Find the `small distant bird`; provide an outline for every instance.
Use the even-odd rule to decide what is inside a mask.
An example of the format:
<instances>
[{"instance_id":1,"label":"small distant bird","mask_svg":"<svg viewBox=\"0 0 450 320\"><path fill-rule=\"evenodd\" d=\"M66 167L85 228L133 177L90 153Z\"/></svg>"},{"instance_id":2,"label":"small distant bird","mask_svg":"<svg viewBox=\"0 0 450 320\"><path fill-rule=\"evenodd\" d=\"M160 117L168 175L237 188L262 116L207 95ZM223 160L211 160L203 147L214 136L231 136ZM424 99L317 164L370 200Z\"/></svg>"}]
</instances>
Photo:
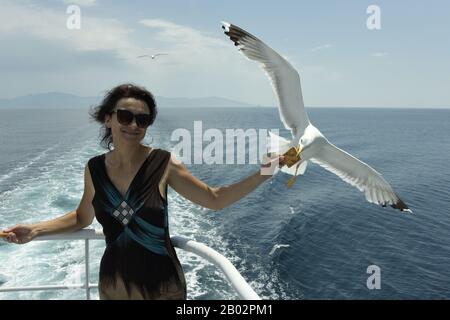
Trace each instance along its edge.
<instances>
[{"instance_id":1,"label":"small distant bird","mask_svg":"<svg viewBox=\"0 0 450 320\"><path fill-rule=\"evenodd\" d=\"M286 244L275 244L269 254L270 255L272 255L277 249L290 247L290 245Z\"/></svg>"},{"instance_id":2,"label":"small distant bird","mask_svg":"<svg viewBox=\"0 0 450 320\"><path fill-rule=\"evenodd\" d=\"M166 53L156 53L158 54L150 55L141 55L136 57L139 58L149 58L154 59L158 56L165 55L169 55Z\"/></svg>"}]
</instances>

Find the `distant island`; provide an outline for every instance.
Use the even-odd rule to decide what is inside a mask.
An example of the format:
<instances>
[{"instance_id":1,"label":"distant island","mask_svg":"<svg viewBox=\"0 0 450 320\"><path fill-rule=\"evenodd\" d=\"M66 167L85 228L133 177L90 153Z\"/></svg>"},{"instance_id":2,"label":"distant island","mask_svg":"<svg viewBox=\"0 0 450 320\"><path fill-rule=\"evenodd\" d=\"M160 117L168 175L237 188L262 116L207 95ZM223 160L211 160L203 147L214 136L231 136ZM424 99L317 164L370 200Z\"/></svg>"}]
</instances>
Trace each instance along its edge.
<instances>
[{"instance_id":1,"label":"distant island","mask_svg":"<svg viewBox=\"0 0 450 320\"><path fill-rule=\"evenodd\" d=\"M83 97L71 94L56 92L48 92L50 93L32 94L18 97L11 99L0 99L0 108L59 108L63 109L74 108L87 108L91 106L96 105L101 101L102 97ZM158 107L227 107L255 107L255 105L229 99L217 97L189 98L171 98L159 96L156 96L156 99Z\"/></svg>"}]
</instances>

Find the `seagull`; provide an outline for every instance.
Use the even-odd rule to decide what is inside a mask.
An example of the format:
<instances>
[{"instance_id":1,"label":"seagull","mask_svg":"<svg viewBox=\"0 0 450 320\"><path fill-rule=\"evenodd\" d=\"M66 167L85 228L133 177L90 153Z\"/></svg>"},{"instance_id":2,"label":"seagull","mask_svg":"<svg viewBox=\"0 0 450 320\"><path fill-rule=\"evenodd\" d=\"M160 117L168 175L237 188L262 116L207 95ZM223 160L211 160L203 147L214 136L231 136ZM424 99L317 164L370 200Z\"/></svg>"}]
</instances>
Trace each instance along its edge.
<instances>
[{"instance_id":1,"label":"seagull","mask_svg":"<svg viewBox=\"0 0 450 320\"><path fill-rule=\"evenodd\" d=\"M341 179L363 192L367 201L385 207L390 206L403 212L412 212L394 191L387 181L383 178L381 174L367 164L331 143L310 121L304 107L299 74L288 61L259 39L241 28L227 22L222 22L222 30L248 59L259 62L270 80L278 99L278 109L280 118L285 128L291 131L292 140L288 140L269 132L270 138L269 148L281 155L293 147L301 158L290 167L284 166L280 170L291 175L295 178L299 174L304 174L309 160L310 161L337 175Z\"/></svg>"},{"instance_id":2,"label":"seagull","mask_svg":"<svg viewBox=\"0 0 450 320\"><path fill-rule=\"evenodd\" d=\"M277 249L290 247L290 245L286 244L275 244L269 253L269 255L272 255Z\"/></svg>"},{"instance_id":3,"label":"seagull","mask_svg":"<svg viewBox=\"0 0 450 320\"><path fill-rule=\"evenodd\" d=\"M147 57L153 59L154 59L158 56L165 55L169 55L166 53L156 53L158 54L150 55L141 55L136 57L139 58L143 58Z\"/></svg>"}]
</instances>

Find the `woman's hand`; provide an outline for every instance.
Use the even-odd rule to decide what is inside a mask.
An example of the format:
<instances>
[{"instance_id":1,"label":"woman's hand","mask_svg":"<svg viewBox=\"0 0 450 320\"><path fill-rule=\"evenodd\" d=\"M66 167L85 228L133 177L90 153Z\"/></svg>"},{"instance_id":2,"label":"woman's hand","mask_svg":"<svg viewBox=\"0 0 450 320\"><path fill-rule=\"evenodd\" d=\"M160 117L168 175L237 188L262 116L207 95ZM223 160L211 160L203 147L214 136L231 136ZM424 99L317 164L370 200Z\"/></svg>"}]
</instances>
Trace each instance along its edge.
<instances>
[{"instance_id":1,"label":"woman's hand","mask_svg":"<svg viewBox=\"0 0 450 320\"><path fill-rule=\"evenodd\" d=\"M35 230L32 225L28 225L22 224L21 225L17 225L8 229L2 231L7 234L5 238L4 238L6 242L20 244L24 244L29 242L35 238L36 234Z\"/></svg>"},{"instance_id":2,"label":"woman's hand","mask_svg":"<svg viewBox=\"0 0 450 320\"><path fill-rule=\"evenodd\" d=\"M285 165L285 159L283 155L269 154L264 154L263 158L260 171L261 175L263 175L272 176L278 168L280 168Z\"/></svg>"}]
</instances>

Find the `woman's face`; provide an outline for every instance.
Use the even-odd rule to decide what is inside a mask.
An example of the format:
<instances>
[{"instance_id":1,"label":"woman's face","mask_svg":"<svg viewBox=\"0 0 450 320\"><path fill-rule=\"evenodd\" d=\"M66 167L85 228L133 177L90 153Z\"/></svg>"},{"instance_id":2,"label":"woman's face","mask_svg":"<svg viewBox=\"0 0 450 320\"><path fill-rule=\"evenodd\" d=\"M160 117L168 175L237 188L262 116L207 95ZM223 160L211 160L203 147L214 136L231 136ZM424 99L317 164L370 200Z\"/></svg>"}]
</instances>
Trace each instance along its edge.
<instances>
[{"instance_id":1,"label":"woman's face","mask_svg":"<svg viewBox=\"0 0 450 320\"><path fill-rule=\"evenodd\" d=\"M105 119L105 123L106 127L111 128L113 140L115 144L128 143L140 143L145 136L147 128L141 128L137 126L136 122L136 118L128 125L121 124L117 118L117 112L115 112L110 115L106 115ZM135 114L150 114L149 109L145 102L138 100L134 98L122 98L117 102L116 106L113 111L122 110L127 110Z\"/></svg>"}]
</instances>

